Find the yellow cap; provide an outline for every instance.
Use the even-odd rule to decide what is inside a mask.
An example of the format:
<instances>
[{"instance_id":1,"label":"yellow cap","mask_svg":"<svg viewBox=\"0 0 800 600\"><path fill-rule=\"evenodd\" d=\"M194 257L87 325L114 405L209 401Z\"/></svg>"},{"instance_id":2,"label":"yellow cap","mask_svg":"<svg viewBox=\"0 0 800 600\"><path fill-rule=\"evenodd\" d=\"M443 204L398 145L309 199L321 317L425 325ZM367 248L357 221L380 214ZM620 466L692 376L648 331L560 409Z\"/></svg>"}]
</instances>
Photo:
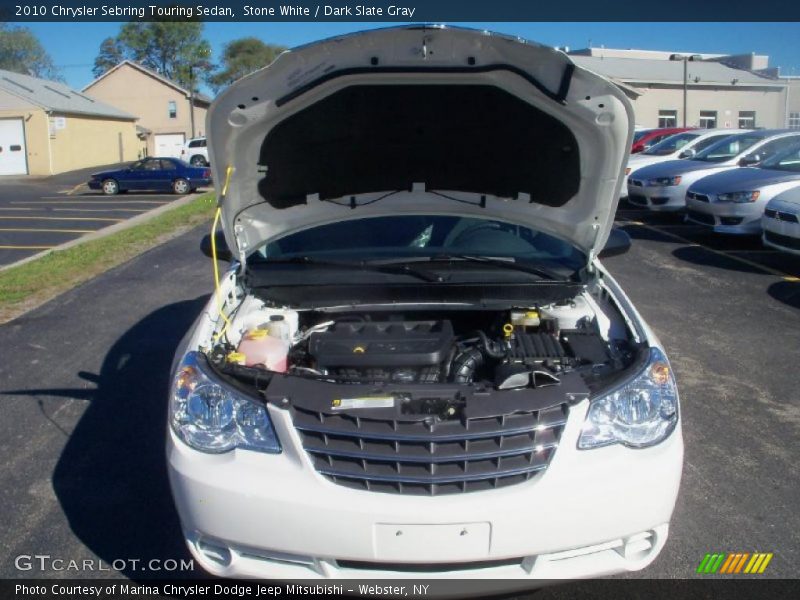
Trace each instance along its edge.
<instances>
[{"instance_id":1,"label":"yellow cap","mask_svg":"<svg viewBox=\"0 0 800 600\"><path fill-rule=\"evenodd\" d=\"M244 353L236 352L230 352L226 357L227 362L239 364L245 364L246 360L246 356Z\"/></svg>"},{"instance_id":2,"label":"yellow cap","mask_svg":"<svg viewBox=\"0 0 800 600\"><path fill-rule=\"evenodd\" d=\"M531 310L531 311L526 312L525 317L528 318L537 318L539 317L539 313L535 310Z\"/></svg>"},{"instance_id":3,"label":"yellow cap","mask_svg":"<svg viewBox=\"0 0 800 600\"><path fill-rule=\"evenodd\" d=\"M510 337L514 330L514 326L510 323L506 323L503 327L503 331L506 336L506 337Z\"/></svg>"},{"instance_id":4,"label":"yellow cap","mask_svg":"<svg viewBox=\"0 0 800 600\"><path fill-rule=\"evenodd\" d=\"M262 339L268 336L269 333L267 329L257 328L246 332L245 339L251 340L255 340Z\"/></svg>"}]
</instances>

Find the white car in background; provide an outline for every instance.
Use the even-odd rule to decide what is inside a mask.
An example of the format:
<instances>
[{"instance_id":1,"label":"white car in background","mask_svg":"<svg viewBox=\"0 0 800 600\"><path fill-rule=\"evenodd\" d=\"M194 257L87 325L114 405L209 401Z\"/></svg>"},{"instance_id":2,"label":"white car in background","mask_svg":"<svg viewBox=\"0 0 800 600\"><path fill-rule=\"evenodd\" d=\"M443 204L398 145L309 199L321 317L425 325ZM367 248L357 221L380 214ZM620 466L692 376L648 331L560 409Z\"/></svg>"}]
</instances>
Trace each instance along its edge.
<instances>
[{"instance_id":1,"label":"white car in background","mask_svg":"<svg viewBox=\"0 0 800 600\"><path fill-rule=\"evenodd\" d=\"M752 235L761 234L761 222L765 207L769 200L782 192L800 185L800 146L796 143L793 147L754 166L729 170L707 176L694 183L689 189L686 196L687 221L711 227L715 232L727 234Z\"/></svg>"},{"instance_id":2,"label":"white car in background","mask_svg":"<svg viewBox=\"0 0 800 600\"><path fill-rule=\"evenodd\" d=\"M665 139L644 151L630 156L625 172L626 176L638 169L653 164L680 159L690 159L709 146L729 136L750 131L738 129L696 129L675 134ZM628 197L627 186L623 185L621 197Z\"/></svg>"},{"instance_id":3,"label":"white car in background","mask_svg":"<svg viewBox=\"0 0 800 600\"><path fill-rule=\"evenodd\" d=\"M761 223L763 231L762 236L762 241L765 245L800 256L800 186L783 192L773 198L767 203Z\"/></svg>"},{"instance_id":4,"label":"white car in background","mask_svg":"<svg viewBox=\"0 0 800 600\"><path fill-rule=\"evenodd\" d=\"M191 165L196 167L207 166L209 165L207 144L207 140L204 136L187 140L182 148L180 158Z\"/></svg>"},{"instance_id":5,"label":"white car in background","mask_svg":"<svg viewBox=\"0 0 800 600\"><path fill-rule=\"evenodd\" d=\"M690 159L672 160L643 167L631 172L627 182L629 203L655 211L678 211L684 209L686 192L693 183L709 175L743 166L750 166L756 164L785 150L800 140L800 131L784 130L757 130L728 137L713 144Z\"/></svg>"},{"instance_id":6,"label":"white car in background","mask_svg":"<svg viewBox=\"0 0 800 600\"><path fill-rule=\"evenodd\" d=\"M341 36L283 53L271 65L237 81L217 97L207 115L213 167L219 186L223 238L207 236L209 252L233 263L174 357L166 454L171 487L186 542L197 563L216 576L273 579L438 578L480 579L495 590L531 587L549 580L635 571L650 565L666 543L682 471L683 448L677 387L663 347L599 258L625 249L631 240L612 228L633 131L633 106L618 86L549 47L487 32L416 25Z\"/></svg>"}]
</instances>

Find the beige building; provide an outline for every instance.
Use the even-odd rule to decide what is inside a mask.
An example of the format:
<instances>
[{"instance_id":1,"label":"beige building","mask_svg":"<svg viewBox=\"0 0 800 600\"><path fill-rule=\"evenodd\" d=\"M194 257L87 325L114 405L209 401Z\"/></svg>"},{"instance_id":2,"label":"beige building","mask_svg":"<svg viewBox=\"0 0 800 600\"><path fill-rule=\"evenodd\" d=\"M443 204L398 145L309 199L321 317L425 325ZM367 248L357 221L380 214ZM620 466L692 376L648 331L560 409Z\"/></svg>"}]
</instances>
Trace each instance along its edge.
<instances>
[{"instance_id":1,"label":"beige building","mask_svg":"<svg viewBox=\"0 0 800 600\"><path fill-rule=\"evenodd\" d=\"M570 52L571 58L579 65L609 77L619 83L633 101L637 125L644 127L673 127L678 126L719 128L783 128L789 126L787 95L791 99L791 92L785 79L777 77L777 70L768 68L768 56L752 54L740 55L706 54L693 55L686 52L679 56L693 56L693 60L686 62L686 91L684 96L684 61L671 59L675 52L591 48Z\"/></svg>"},{"instance_id":2,"label":"beige building","mask_svg":"<svg viewBox=\"0 0 800 600\"><path fill-rule=\"evenodd\" d=\"M143 152L143 142L137 134L134 116L76 91L60 83L0 70L0 175L49 175L77 169L135 160Z\"/></svg>"},{"instance_id":3,"label":"beige building","mask_svg":"<svg viewBox=\"0 0 800 600\"><path fill-rule=\"evenodd\" d=\"M787 84L787 99L786 104L787 126L794 129L800 129L800 76L780 78Z\"/></svg>"},{"instance_id":4,"label":"beige building","mask_svg":"<svg viewBox=\"0 0 800 600\"><path fill-rule=\"evenodd\" d=\"M211 99L201 94L195 94L155 72L132 61L126 60L112 68L84 88L84 92L122 110L136 115L139 119L138 124L146 134L148 155L180 157L184 142L191 138L205 136L205 118Z\"/></svg>"}]
</instances>

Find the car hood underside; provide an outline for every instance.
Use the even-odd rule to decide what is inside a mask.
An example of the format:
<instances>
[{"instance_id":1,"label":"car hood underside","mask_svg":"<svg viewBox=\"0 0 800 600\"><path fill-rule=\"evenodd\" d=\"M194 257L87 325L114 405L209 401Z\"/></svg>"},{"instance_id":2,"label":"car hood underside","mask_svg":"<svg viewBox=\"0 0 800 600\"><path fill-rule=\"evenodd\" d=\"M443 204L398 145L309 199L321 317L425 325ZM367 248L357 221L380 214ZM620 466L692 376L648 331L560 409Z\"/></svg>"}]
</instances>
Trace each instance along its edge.
<instances>
[{"instance_id":1,"label":"car hood underside","mask_svg":"<svg viewBox=\"0 0 800 600\"><path fill-rule=\"evenodd\" d=\"M225 235L236 256L241 259L266 242L311 227L342 220L407 213L484 217L523 225L564 238L590 256L605 243L611 226L633 129L632 107L622 91L608 80L574 65L566 55L548 47L478 31L417 26L363 32L310 45L284 53L271 65L235 83L215 100L208 115L210 158L221 197Z\"/></svg>"}]
</instances>

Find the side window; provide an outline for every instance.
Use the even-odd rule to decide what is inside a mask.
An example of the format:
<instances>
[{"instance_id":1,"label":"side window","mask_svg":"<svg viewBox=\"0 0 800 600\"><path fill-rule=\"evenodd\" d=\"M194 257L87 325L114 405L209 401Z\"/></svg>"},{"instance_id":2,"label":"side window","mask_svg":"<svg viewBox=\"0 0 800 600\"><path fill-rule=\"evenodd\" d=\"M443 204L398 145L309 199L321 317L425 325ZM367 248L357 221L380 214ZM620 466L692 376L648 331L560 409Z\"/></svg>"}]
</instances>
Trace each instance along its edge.
<instances>
[{"instance_id":1,"label":"side window","mask_svg":"<svg viewBox=\"0 0 800 600\"><path fill-rule=\"evenodd\" d=\"M178 168L177 167L174 162L165 159L160 161L160 168L163 170L175 170Z\"/></svg>"},{"instance_id":2,"label":"side window","mask_svg":"<svg viewBox=\"0 0 800 600\"><path fill-rule=\"evenodd\" d=\"M712 145L713 144L718 142L723 139L727 135L721 135L719 136L711 136L696 143L694 147L695 151L699 152Z\"/></svg>"},{"instance_id":3,"label":"side window","mask_svg":"<svg viewBox=\"0 0 800 600\"><path fill-rule=\"evenodd\" d=\"M161 170L161 161L157 159L149 159L144 162L144 169L150 171L157 170Z\"/></svg>"},{"instance_id":4,"label":"side window","mask_svg":"<svg viewBox=\"0 0 800 600\"><path fill-rule=\"evenodd\" d=\"M177 105L175 101L170 100L168 103L168 112L169 118L173 119L177 118Z\"/></svg>"},{"instance_id":5,"label":"side window","mask_svg":"<svg viewBox=\"0 0 800 600\"><path fill-rule=\"evenodd\" d=\"M194 140L189 143L189 147L191 148L206 147L206 140L204 139L202 140Z\"/></svg>"},{"instance_id":6,"label":"side window","mask_svg":"<svg viewBox=\"0 0 800 600\"><path fill-rule=\"evenodd\" d=\"M747 155L747 159L754 159L758 161L763 161L788 148L798 143L800 137L794 136L790 136L768 142Z\"/></svg>"}]
</instances>

